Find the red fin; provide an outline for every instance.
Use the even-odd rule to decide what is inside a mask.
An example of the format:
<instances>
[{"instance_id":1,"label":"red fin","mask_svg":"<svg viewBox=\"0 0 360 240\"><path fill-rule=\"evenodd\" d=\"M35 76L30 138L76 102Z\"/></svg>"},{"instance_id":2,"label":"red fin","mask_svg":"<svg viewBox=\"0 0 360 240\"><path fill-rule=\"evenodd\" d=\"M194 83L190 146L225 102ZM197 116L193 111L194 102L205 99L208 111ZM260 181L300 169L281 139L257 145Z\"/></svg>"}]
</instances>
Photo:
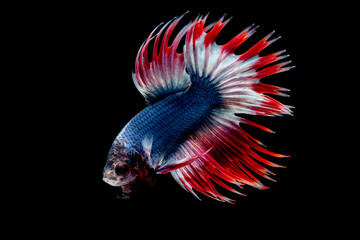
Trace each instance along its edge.
<instances>
[{"instance_id":1,"label":"red fin","mask_svg":"<svg viewBox=\"0 0 360 240\"><path fill-rule=\"evenodd\" d=\"M245 184L262 190L267 188L258 178L258 176L274 181L270 176L275 174L267 169L266 165L273 167L282 167L282 166L271 162L258 155L256 151L276 157L285 157L285 155L273 153L256 143L257 140L252 137L239 126L232 121L219 117L215 117L212 124L194 134L193 138L197 138L198 144L196 145L188 144L184 146L183 151L194 152L201 151L212 143L216 143L213 149L207 154L198 158L188 165L171 172L172 176L182 187L196 195L195 190L205 195L220 201L232 203L232 200L224 196L216 190L214 183L228 190L238 194L243 194L234 189L235 184L240 188Z\"/></svg>"}]
</instances>

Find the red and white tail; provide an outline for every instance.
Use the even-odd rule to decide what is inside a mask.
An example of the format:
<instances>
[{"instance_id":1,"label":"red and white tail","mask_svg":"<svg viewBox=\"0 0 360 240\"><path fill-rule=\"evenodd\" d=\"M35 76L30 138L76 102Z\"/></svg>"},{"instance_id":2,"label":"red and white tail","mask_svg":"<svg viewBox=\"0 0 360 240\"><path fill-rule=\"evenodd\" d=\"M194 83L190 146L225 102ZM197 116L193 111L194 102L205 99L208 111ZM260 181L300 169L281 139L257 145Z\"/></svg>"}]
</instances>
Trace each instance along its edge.
<instances>
[{"instance_id":1,"label":"red and white tail","mask_svg":"<svg viewBox=\"0 0 360 240\"><path fill-rule=\"evenodd\" d=\"M251 125L268 132L273 132L269 129L234 114L243 114L273 116L286 114L291 115L291 107L283 104L269 96L268 94L286 96L287 89L262 83L260 79L273 74L283 72L293 68L287 66L291 61L278 62L289 56L282 51L263 56L258 56L261 51L279 38L271 38L273 33L268 34L256 44L240 55L235 55L234 51L255 32L256 28L251 26L241 32L224 45L219 45L214 42L219 33L229 21L222 17L219 21L205 26L207 16L197 18L182 29L174 39L170 47L168 45L169 38L180 18L171 21L163 27L155 38L152 63L147 60L148 45L153 33L143 45L139 51L133 78L138 89L149 101L162 96L166 93L179 91L189 84L193 76L207 80L209 84L216 88L222 100L222 106L213 110L211 115L200 128L195 132L180 146L179 150L174 158L180 160L190 156L200 156L187 165L172 171L171 174L178 183L197 197L196 191L220 201L232 202L216 190L214 183L230 191L240 194L233 186L241 187L246 184L260 189L267 189L257 177L260 176L270 180L273 173L264 166L282 167L263 158L257 152L263 153L275 157L289 157L266 150L263 144L242 129L239 123ZM184 53L179 54L175 51L180 41L185 36ZM159 50L160 33L167 28L164 34Z\"/></svg>"}]
</instances>

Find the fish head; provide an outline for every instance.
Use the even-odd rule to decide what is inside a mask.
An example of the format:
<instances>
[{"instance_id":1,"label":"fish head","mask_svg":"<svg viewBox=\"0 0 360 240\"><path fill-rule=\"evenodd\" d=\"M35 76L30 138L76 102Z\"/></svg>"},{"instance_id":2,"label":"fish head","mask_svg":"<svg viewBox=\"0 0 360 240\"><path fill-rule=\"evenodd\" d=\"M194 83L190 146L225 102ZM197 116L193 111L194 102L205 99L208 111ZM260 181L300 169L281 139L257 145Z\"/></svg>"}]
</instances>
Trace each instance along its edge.
<instances>
[{"instance_id":1,"label":"fish head","mask_svg":"<svg viewBox=\"0 0 360 240\"><path fill-rule=\"evenodd\" d=\"M116 140L113 144L109 152L107 161L103 171L103 180L111 186L118 187L121 192L120 198L127 199L133 198L138 193L142 191L152 185L155 179L156 174L153 168L150 167L148 163L147 155L138 150L136 147L133 147L123 141L118 141Z\"/></svg>"}]
</instances>

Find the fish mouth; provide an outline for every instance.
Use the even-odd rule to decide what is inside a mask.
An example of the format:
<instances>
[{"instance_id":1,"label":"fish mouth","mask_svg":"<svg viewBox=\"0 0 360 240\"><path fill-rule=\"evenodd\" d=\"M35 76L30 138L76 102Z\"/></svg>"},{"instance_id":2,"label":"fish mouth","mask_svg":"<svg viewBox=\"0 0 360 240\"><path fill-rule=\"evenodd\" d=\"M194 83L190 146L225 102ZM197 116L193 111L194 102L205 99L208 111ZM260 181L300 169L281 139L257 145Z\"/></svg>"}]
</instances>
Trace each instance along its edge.
<instances>
[{"instance_id":1,"label":"fish mouth","mask_svg":"<svg viewBox=\"0 0 360 240\"><path fill-rule=\"evenodd\" d=\"M155 175L156 177L155 171L146 169L147 171L142 172L138 175L127 174L129 175L125 176L126 177L118 176L115 174L114 170L110 169L105 169L103 172L103 181L108 184L116 188L116 194L117 198L126 199L137 199L145 194L153 184L155 180Z\"/></svg>"},{"instance_id":2,"label":"fish mouth","mask_svg":"<svg viewBox=\"0 0 360 240\"><path fill-rule=\"evenodd\" d=\"M104 176L103 179L103 181L112 186L117 187L121 187L122 184L121 184L120 180L111 176Z\"/></svg>"}]
</instances>

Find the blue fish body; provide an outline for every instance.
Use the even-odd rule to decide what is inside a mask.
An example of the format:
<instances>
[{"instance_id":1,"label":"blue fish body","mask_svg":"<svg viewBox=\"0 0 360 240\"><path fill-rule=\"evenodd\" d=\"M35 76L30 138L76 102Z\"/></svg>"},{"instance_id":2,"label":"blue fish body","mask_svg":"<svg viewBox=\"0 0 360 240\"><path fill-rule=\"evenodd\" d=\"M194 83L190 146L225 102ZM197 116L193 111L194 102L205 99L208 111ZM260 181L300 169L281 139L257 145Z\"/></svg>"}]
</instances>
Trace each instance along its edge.
<instances>
[{"instance_id":1,"label":"blue fish body","mask_svg":"<svg viewBox=\"0 0 360 240\"><path fill-rule=\"evenodd\" d=\"M158 158L165 153L164 161L169 160L173 154L177 152L177 148L182 142L186 140L189 135L201 127L206 121L212 110L221 104L221 100L218 96L216 89L211 86L207 85L203 78L198 81L192 82L191 86L182 91L178 92L148 106L136 115L123 129L116 138L122 139L136 146L141 146L143 138L147 136L152 136L153 140L151 155L152 158Z\"/></svg>"}]
</instances>

